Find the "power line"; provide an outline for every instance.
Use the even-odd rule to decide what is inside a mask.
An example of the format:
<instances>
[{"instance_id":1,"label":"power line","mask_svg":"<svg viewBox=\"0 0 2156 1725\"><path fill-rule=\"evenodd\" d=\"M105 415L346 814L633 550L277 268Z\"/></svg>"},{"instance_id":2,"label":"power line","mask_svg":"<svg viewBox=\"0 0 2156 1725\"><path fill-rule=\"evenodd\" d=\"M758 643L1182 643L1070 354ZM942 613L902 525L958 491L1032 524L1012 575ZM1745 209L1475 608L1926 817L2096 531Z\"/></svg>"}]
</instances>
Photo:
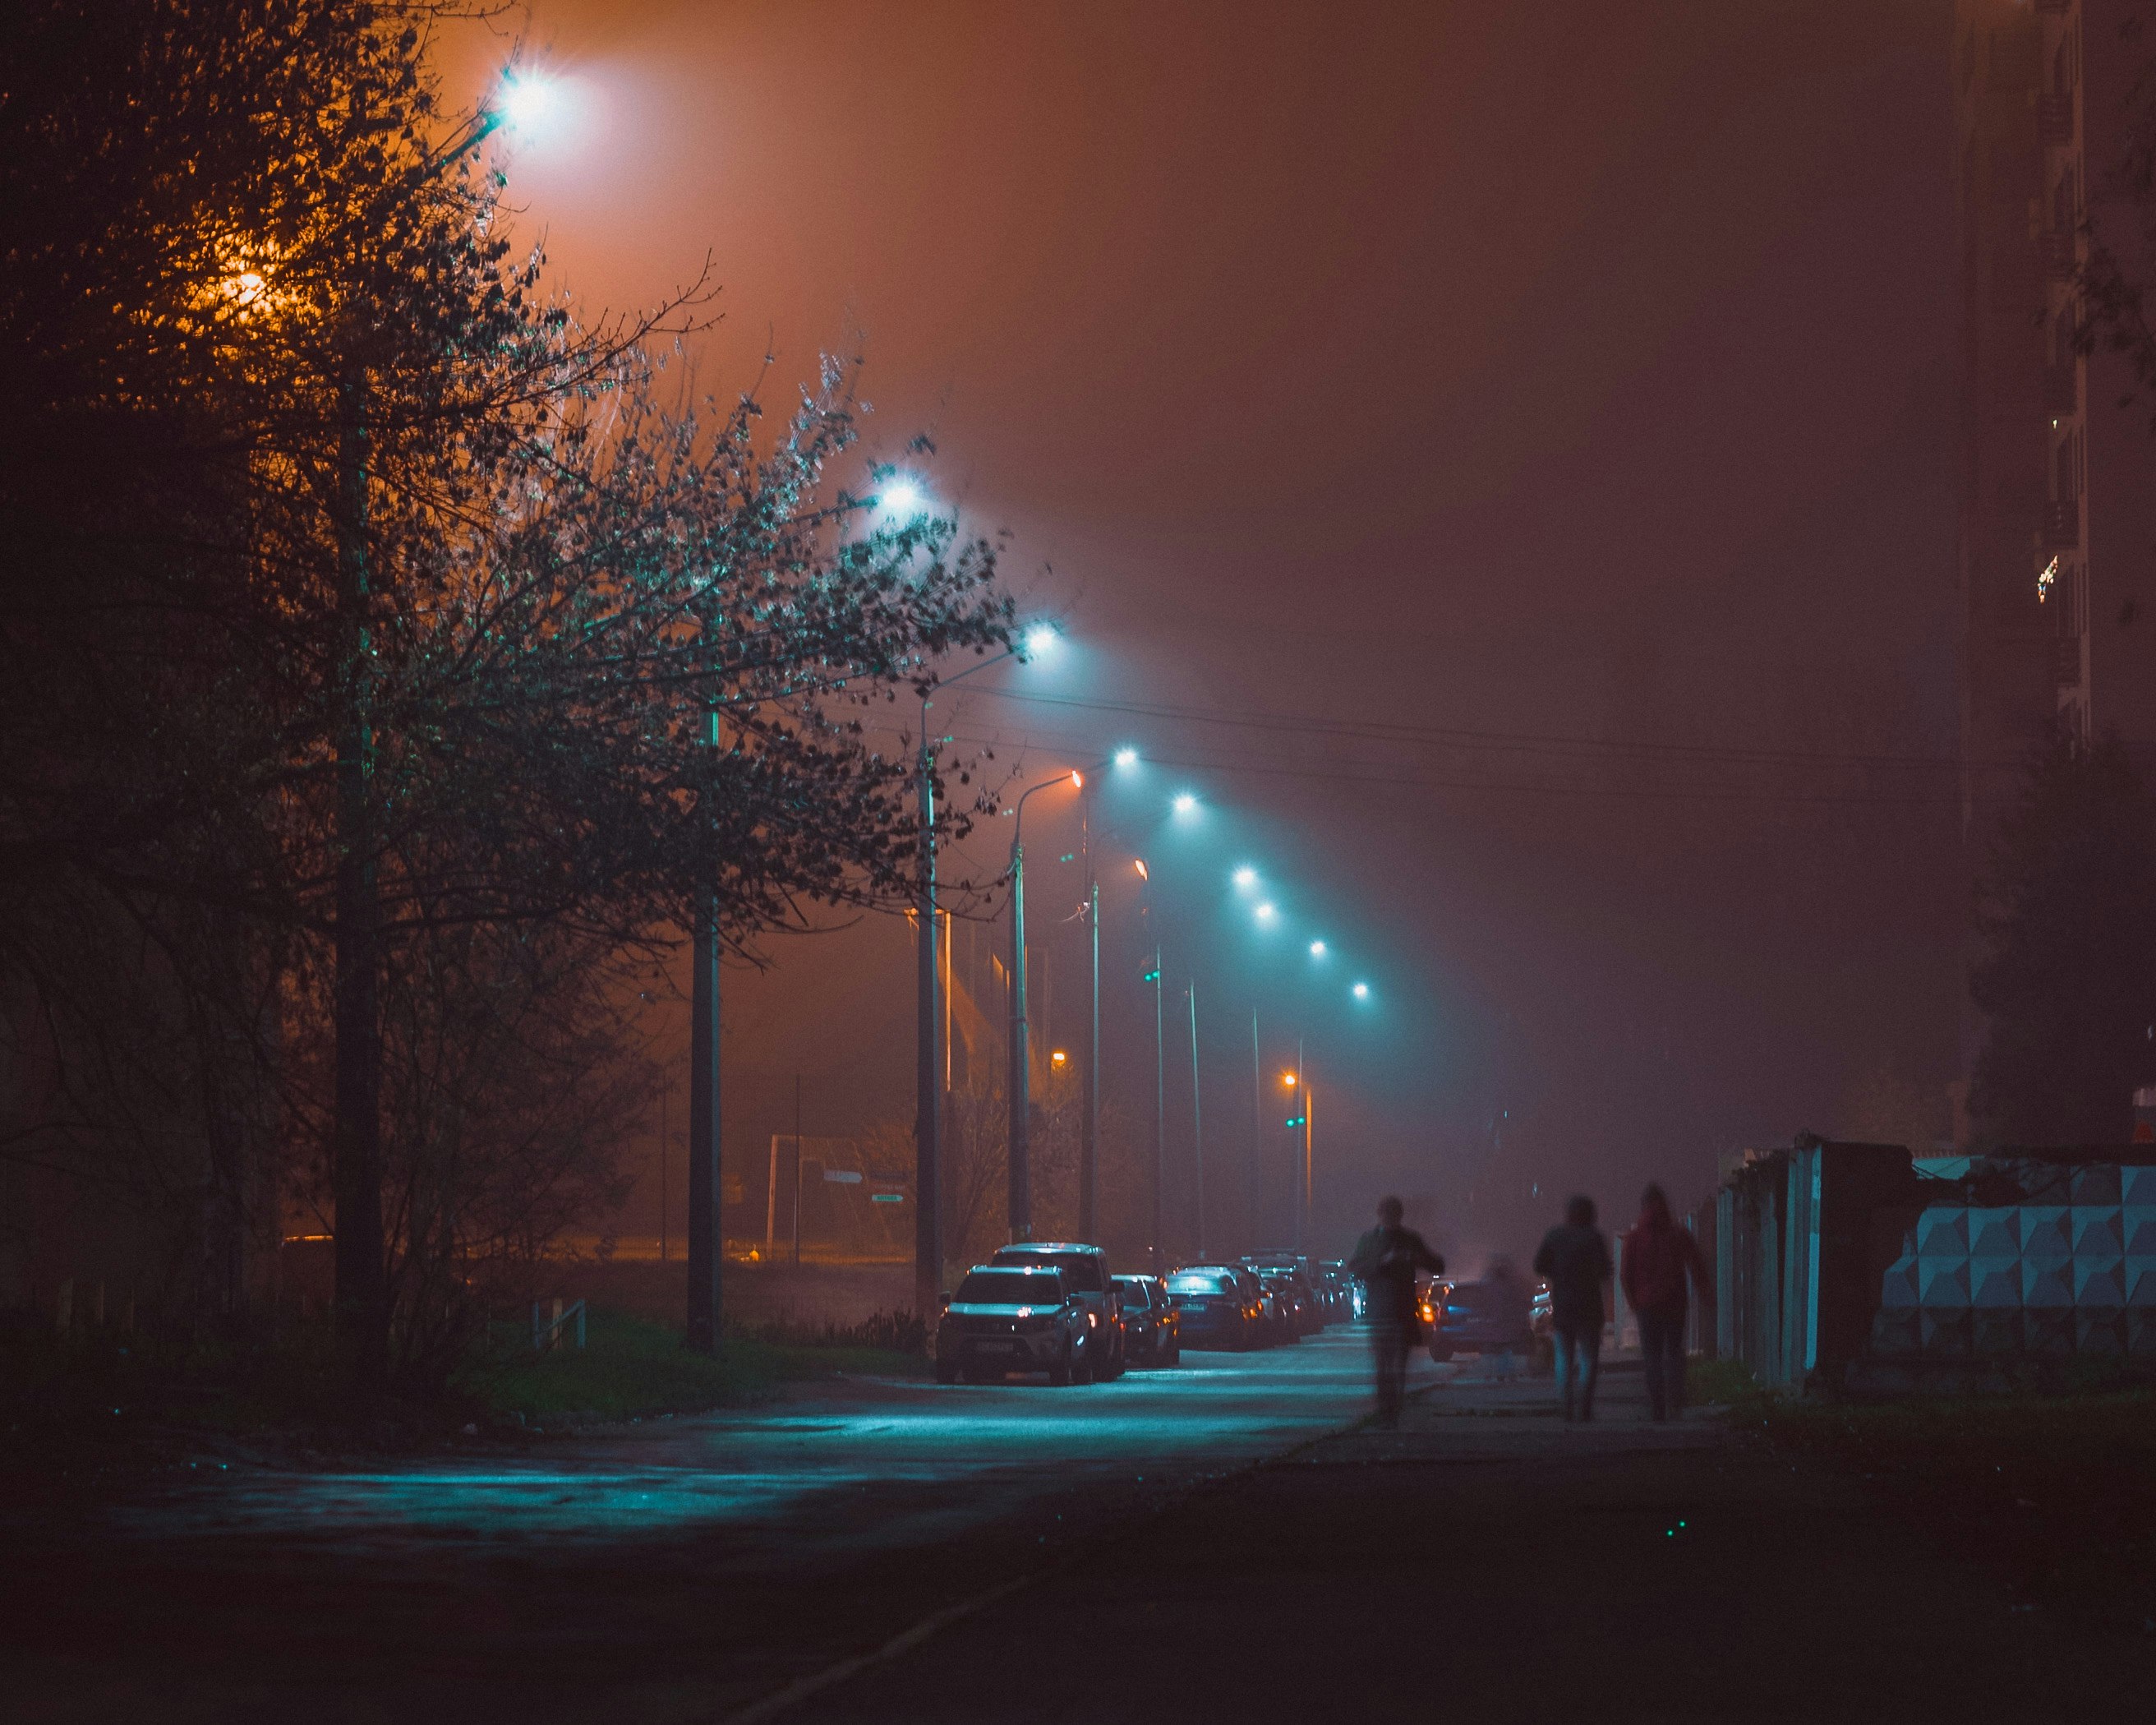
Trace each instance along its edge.
<instances>
[{"instance_id":1,"label":"power line","mask_svg":"<svg viewBox=\"0 0 2156 1725\"><path fill-rule=\"evenodd\" d=\"M1745 764L1787 764L1832 767L1877 766L1938 771L1971 767L1986 770L2022 770L2026 761L1964 761L1957 756L1881 753L1833 753L1487 731L1461 727L1339 719L1254 709L1208 709L1163 704L1090 700L1006 688L983 688L977 694L1032 704L1129 715L1182 722L1444 747L1487 748L1508 752L1717 760Z\"/></svg>"}]
</instances>

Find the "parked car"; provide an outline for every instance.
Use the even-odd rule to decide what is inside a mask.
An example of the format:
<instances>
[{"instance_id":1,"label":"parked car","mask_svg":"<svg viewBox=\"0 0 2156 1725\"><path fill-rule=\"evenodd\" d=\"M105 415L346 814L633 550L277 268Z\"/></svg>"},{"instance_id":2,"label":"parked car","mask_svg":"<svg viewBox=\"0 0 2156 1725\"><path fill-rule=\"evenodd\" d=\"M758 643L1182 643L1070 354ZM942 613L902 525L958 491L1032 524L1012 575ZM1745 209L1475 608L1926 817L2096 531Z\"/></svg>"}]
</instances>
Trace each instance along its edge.
<instances>
[{"instance_id":1,"label":"parked car","mask_svg":"<svg viewBox=\"0 0 2156 1725\"><path fill-rule=\"evenodd\" d=\"M1285 1340L1297 1342L1323 1327L1313 1300L1299 1278L1289 1272L1259 1272L1259 1279L1265 1289L1278 1299Z\"/></svg>"},{"instance_id":2,"label":"parked car","mask_svg":"<svg viewBox=\"0 0 2156 1725\"><path fill-rule=\"evenodd\" d=\"M1433 1360L1442 1363L1463 1352L1488 1356L1513 1349L1528 1354L1532 1347L1531 1308L1523 1287L1515 1281L1511 1292L1495 1281L1434 1282L1424 1305L1430 1319L1427 1330L1429 1354Z\"/></svg>"},{"instance_id":3,"label":"parked car","mask_svg":"<svg viewBox=\"0 0 2156 1725\"><path fill-rule=\"evenodd\" d=\"M1120 1377L1127 1366L1127 1353L1118 1298L1104 1249L1094 1245L1055 1242L1024 1242L1006 1245L992 1255L992 1265L1032 1265L1060 1271L1065 1292L1077 1299L1085 1308L1086 1336L1081 1352L1086 1375L1098 1383Z\"/></svg>"},{"instance_id":4,"label":"parked car","mask_svg":"<svg viewBox=\"0 0 2156 1725\"><path fill-rule=\"evenodd\" d=\"M1178 1344L1201 1349L1245 1349L1257 1343L1260 1322L1256 1301L1233 1267L1219 1266L1197 1266L1174 1271L1165 1279L1164 1287L1178 1324Z\"/></svg>"},{"instance_id":5,"label":"parked car","mask_svg":"<svg viewBox=\"0 0 2156 1725\"><path fill-rule=\"evenodd\" d=\"M1086 1307L1064 1290L1061 1272L1046 1266L978 1266L962 1279L937 1327L934 1372L939 1384L973 1381L1015 1372L1045 1372L1052 1384L1068 1385L1084 1373Z\"/></svg>"},{"instance_id":6,"label":"parked car","mask_svg":"<svg viewBox=\"0 0 2156 1725\"><path fill-rule=\"evenodd\" d=\"M1290 1312L1291 1326L1296 1337L1321 1331L1330 1319L1311 1274L1310 1260L1294 1254L1269 1253L1250 1255L1242 1261L1268 1283L1276 1279L1286 1284L1283 1291Z\"/></svg>"},{"instance_id":7,"label":"parked car","mask_svg":"<svg viewBox=\"0 0 2156 1725\"><path fill-rule=\"evenodd\" d=\"M1113 1279L1120 1293L1127 1355L1132 1364L1172 1367L1179 1360L1179 1321L1162 1280L1150 1276L1118 1276Z\"/></svg>"}]
</instances>

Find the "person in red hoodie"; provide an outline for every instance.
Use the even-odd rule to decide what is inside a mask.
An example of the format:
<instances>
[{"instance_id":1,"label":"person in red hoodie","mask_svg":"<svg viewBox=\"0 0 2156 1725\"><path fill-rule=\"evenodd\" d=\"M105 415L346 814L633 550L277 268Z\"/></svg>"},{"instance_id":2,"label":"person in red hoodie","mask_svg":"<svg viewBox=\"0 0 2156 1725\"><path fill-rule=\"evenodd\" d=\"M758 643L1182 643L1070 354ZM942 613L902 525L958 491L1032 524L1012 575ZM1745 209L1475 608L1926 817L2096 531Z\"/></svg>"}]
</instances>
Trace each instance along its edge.
<instances>
[{"instance_id":1,"label":"person in red hoodie","mask_svg":"<svg viewBox=\"0 0 2156 1725\"><path fill-rule=\"evenodd\" d=\"M1683 1412L1686 1360L1684 1340L1688 1301L1687 1280L1699 1289L1703 1307L1712 1301L1704 1260L1693 1235L1673 1219L1666 1197L1657 1183L1645 1188L1638 1224L1622 1238L1621 1279L1626 1297L1636 1314L1651 1414L1657 1422Z\"/></svg>"}]
</instances>

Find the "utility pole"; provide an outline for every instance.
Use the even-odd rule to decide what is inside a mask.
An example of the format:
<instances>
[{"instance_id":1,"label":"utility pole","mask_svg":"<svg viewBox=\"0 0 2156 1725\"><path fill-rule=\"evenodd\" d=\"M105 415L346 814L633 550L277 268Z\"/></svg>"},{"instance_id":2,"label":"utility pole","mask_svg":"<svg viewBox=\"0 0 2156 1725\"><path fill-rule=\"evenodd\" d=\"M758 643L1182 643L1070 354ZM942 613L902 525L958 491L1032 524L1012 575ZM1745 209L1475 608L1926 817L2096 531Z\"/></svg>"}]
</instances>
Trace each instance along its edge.
<instances>
[{"instance_id":1,"label":"utility pole","mask_svg":"<svg viewBox=\"0 0 2156 1725\"><path fill-rule=\"evenodd\" d=\"M718 955L719 936L713 809L701 805L697 813L704 842L699 846L705 878L698 886L692 927L690 1073L686 1344L691 1350L715 1353L721 1322L721 1028ZM718 715L715 707L708 715L707 746L716 751L718 742Z\"/></svg>"},{"instance_id":2,"label":"utility pole","mask_svg":"<svg viewBox=\"0 0 2156 1725\"><path fill-rule=\"evenodd\" d=\"M669 1255L668 1155L666 1147L669 1141L668 1106L670 1096L670 1076L662 1083L661 1099L661 1127L660 1145L660 1168L661 1188L661 1264L667 1263Z\"/></svg>"},{"instance_id":3,"label":"utility pole","mask_svg":"<svg viewBox=\"0 0 2156 1725\"><path fill-rule=\"evenodd\" d=\"M803 1077L797 1072L795 1086L794 1127L794 1187L793 1219L793 1263L798 1270L802 1261L803 1153Z\"/></svg>"}]
</instances>

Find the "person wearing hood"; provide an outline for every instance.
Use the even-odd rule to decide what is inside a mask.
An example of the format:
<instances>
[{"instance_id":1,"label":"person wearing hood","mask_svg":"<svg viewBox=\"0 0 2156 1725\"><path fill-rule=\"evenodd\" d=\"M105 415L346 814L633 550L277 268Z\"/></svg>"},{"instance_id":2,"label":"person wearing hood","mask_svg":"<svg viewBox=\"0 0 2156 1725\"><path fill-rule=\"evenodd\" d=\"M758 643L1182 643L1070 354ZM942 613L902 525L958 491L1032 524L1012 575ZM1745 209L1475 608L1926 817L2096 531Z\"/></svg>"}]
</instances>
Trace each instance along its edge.
<instances>
[{"instance_id":1,"label":"person wearing hood","mask_svg":"<svg viewBox=\"0 0 2156 1725\"><path fill-rule=\"evenodd\" d=\"M1657 1422L1683 1412L1686 1360L1684 1339L1688 1309L1688 1281L1698 1287L1703 1305L1712 1301L1705 1264L1695 1237L1672 1218L1666 1194L1654 1183L1645 1189L1638 1224L1624 1236L1620 1274L1625 1296L1636 1314L1651 1415Z\"/></svg>"},{"instance_id":2,"label":"person wearing hood","mask_svg":"<svg viewBox=\"0 0 2156 1725\"><path fill-rule=\"evenodd\" d=\"M1564 1223L1550 1230L1533 1260L1534 1271L1547 1280L1551 1292L1554 1360L1565 1420L1575 1419L1575 1382L1578 1394L1577 1418L1592 1421L1602 1335L1607 1321L1606 1291L1613 1276L1608 1245L1598 1226L1594 1199L1582 1194L1568 1200Z\"/></svg>"}]
</instances>

